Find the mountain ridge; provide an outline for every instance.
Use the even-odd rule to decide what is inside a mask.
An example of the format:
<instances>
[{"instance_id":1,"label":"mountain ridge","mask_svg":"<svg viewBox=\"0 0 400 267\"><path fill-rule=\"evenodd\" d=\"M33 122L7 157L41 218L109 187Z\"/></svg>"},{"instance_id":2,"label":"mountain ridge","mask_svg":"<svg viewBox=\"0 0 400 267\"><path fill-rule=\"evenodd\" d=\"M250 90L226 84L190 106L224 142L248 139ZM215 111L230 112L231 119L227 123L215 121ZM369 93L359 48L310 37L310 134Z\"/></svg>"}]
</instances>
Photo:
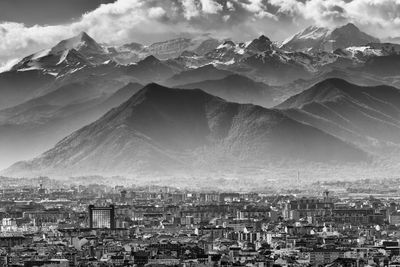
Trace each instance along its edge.
<instances>
[{"instance_id":1,"label":"mountain ridge","mask_svg":"<svg viewBox=\"0 0 400 267\"><path fill-rule=\"evenodd\" d=\"M153 83L147 85L119 107L112 109L98 120L82 128L62 140L53 148L31 161L17 163L4 172L7 173L57 173L65 171L69 174L77 171L84 172L107 172L118 172L128 174L139 172L151 172L153 167L157 165L156 169L189 171L193 168L207 168L209 161L223 162L226 158L237 158L232 163L225 161L226 166L247 159L260 164L277 160L281 158L296 158L302 161L319 161L323 162L340 161L362 162L368 160L368 155L357 148L343 142L317 129L298 122L291 119L279 111L269 110L256 105L231 103L200 90L175 89L167 88ZM199 163L200 158L206 161ZM331 153L326 153L328 148Z\"/></svg>"},{"instance_id":2,"label":"mountain ridge","mask_svg":"<svg viewBox=\"0 0 400 267\"><path fill-rule=\"evenodd\" d=\"M396 149L400 143L400 137L398 133L400 132L400 90L394 87L386 86L360 86L352 84L344 80L343 79L329 79L315 85L309 89L291 97L276 107L292 118L314 126L342 139L359 145L371 151L379 150L379 146Z\"/></svg>"},{"instance_id":3,"label":"mountain ridge","mask_svg":"<svg viewBox=\"0 0 400 267\"><path fill-rule=\"evenodd\" d=\"M344 48L354 46L359 46L366 45L369 43L379 43L380 40L359 30L353 23L349 23L342 26L332 29L322 27L310 26L292 36L284 41L281 48L297 51L333 51L340 48Z\"/></svg>"}]
</instances>

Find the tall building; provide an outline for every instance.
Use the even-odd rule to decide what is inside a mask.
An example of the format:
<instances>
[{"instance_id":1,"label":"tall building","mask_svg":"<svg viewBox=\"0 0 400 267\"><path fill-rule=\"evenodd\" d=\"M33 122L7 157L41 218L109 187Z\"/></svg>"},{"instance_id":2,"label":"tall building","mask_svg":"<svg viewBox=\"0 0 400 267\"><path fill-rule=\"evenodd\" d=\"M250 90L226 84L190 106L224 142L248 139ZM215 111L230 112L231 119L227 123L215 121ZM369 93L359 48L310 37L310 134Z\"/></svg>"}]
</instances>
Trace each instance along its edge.
<instances>
[{"instance_id":1,"label":"tall building","mask_svg":"<svg viewBox=\"0 0 400 267\"><path fill-rule=\"evenodd\" d=\"M46 193L46 192L45 188L44 188L42 183L40 183L38 191L38 194L43 195Z\"/></svg>"},{"instance_id":2,"label":"tall building","mask_svg":"<svg viewBox=\"0 0 400 267\"><path fill-rule=\"evenodd\" d=\"M89 208L89 227L92 228L104 228L115 229L115 209L113 205L111 205L108 207L95 207L94 205L90 205Z\"/></svg>"}]
</instances>

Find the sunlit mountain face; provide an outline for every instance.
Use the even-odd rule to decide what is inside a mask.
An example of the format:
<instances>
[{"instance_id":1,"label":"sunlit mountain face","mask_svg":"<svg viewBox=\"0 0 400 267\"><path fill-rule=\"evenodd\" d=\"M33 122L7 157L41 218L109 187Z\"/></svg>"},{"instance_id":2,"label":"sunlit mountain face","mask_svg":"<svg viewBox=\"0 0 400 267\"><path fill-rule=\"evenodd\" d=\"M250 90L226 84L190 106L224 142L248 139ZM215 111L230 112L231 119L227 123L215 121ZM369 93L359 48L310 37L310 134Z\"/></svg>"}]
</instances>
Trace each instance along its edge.
<instances>
[{"instance_id":1,"label":"sunlit mountain face","mask_svg":"<svg viewBox=\"0 0 400 267\"><path fill-rule=\"evenodd\" d=\"M190 184L190 179L218 176L251 181L260 184L267 179L292 181L300 170L312 180L338 178L344 179L375 178L392 176L400 170L400 45L395 43L396 38L386 39L368 32L355 21L330 27L314 24L289 35L284 41L276 40L267 32L248 38L244 34L242 39L213 34L183 34L174 38L162 38L149 42L136 39L124 31L110 35L109 43L100 36L96 27L59 39L50 46L44 45L32 53L23 55L0 73L0 161L1 175L12 177L31 177L46 176L58 178L91 175L117 176L143 180L156 177L170 181L173 176L183 184ZM168 31L170 21L165 20L163 30ZM116 42L120 35L127 34L123 42ZM111 5L116 5L119 1L101 6L102 10ZM149 6L148 13L158 11Z\"/></svg>"}]
</instances>

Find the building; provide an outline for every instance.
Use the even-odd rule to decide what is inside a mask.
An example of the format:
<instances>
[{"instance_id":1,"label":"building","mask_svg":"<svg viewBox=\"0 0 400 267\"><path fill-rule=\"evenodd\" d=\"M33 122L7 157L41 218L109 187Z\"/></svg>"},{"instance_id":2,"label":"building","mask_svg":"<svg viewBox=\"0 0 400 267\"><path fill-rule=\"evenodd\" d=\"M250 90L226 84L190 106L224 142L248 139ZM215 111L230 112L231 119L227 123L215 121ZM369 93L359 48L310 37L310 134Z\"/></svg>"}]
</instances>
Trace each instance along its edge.
<instances>
[{"instance_id":1,"label":"building","mask_svg":"<svg viewBox=\"0 0 400 267\"><path fill-rule=\"evenodd\" d=\"M2 220L1 231L3 232L12 231L16 231L17 227L18 227L17 224L16 219L12 218L3 218Z\"/></svg>"},{"instance_id":2,"label":"building","mask_svg":"<svg viewBox=\"0 0 400 267\"><path fill-rule=\"evenodd\" d=\"M367 225L376 224L380 225L384 223L385 215L381 213L376 213L374 209L370 208L364 208L362 209L334 209L332 212L332 218L335 223L342 224L346 223L354 225Z\"/></svg>"},{"instance_id":3,"label":"building","mask_svg":"<svg viewBox=\"0 0 400 267\"><path fill-rule=\"evenodd\" d=\"M389 219L389 223L392 225L400 225L400 213L398 212L392 212L390 215Z\"/></svg>"},{"instance_id":4,"label":"building","mask_svg":"<svg viewBox=\"0 0 400 267\"><path fill-rule=\"evenodd\" d=\"M310 252L310 264L313 266L323 266L332 262L339 258L343 258L344 256L345 251L336 249L314 249L314 250Z\"/></svg>"},{"instance_id":5,"label":"building","mask_svg":"<svg viewBox=\"0 0 400 267\"><path fill-rule=\"evenodd\" d=\"M46 267L69 267L69 261L65 259L52 259L50 260L42 260L26 261L24 262L24 266L29 267L43 266Z\"/></svg>"},{"instance_id":6,"label":"building","mask_svg":"<svg viewBox=\"0 0 400 267\"><path fill-rule=\"evenodd\" d=\"M28 218L32 221L33 221L35 226L41 226L46 223L56 223L61 220L63 220L67 217L67 213L60 209L48 209L46 210L36 210L23 212L23 216L24 218Z\"/></svg>"},{"instance_id":7,"label":"building","mask_svg":"<svg viewBox=\"0 0 400 267\"><path fill-rule=\"evenodd\" d=\"M330 215L334 207L334 204L332 200L329 196L329 192L325 190L323 199L317 198L302 198L290 201L291 202L287 203L283 211L283 215L285 219L296 220L301 218L305 218L312 217L312 218L319 217L324 217Z\"/></svg>"},{"instance_id":8,"label":"building","mask_svg":"<svg viewBox=\"0 0 400 267\"><path fill-rule=\"evenodd\" d=\"M113 205L111 205L108 207L95 207L94 205L90 205L89 208L89 227L92 228L104 228L115 229L115 209Z\"/></svg>"},{"instance_id":9,"label":"building","mask_svg":"<svg viewBox=\"0 0 400 267\"><path fill-rule=\"evenodd\" d=\"M28 244L32 243L32 239L31 237L27 237L19 233L15 233L11 234L4 234L0 235L0 247L2 248L6 247L8 248L24 244Z\"/></svg>"}]
</instances>

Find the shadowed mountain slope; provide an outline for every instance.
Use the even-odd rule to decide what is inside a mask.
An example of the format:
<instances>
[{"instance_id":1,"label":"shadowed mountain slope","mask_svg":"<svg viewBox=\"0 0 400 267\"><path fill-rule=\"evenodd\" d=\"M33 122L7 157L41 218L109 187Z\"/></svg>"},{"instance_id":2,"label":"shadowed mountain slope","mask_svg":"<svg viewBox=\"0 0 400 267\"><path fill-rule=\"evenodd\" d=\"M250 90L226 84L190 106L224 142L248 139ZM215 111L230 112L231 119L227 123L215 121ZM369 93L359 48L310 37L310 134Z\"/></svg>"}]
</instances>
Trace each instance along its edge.
<instances>
[{"instance_id":1,"label":"shadowed mountain slope","mask_svg":"<svg viewBox=\"0 0 400 267\"><path fill-rule=\"evenodd\" d=\"M193 168L208 169L214 167L233 166L251 161L256 164L270 163L289 159L307 163L314 162L328 163L365 161L369 158L366 153L336 138L317 129L291 119L279 111L266 109L256 105L231 103L199 90L170 89L156 84L149 84L120 106L111 110L97 121L82 128L62 140L53 148L31 161L17 163L3 172L10 175L35 174L51 174L66 175L96 173L115 173L133 175L143 172L164 172L187 171Z\"/></svg>"}]
</instances>

